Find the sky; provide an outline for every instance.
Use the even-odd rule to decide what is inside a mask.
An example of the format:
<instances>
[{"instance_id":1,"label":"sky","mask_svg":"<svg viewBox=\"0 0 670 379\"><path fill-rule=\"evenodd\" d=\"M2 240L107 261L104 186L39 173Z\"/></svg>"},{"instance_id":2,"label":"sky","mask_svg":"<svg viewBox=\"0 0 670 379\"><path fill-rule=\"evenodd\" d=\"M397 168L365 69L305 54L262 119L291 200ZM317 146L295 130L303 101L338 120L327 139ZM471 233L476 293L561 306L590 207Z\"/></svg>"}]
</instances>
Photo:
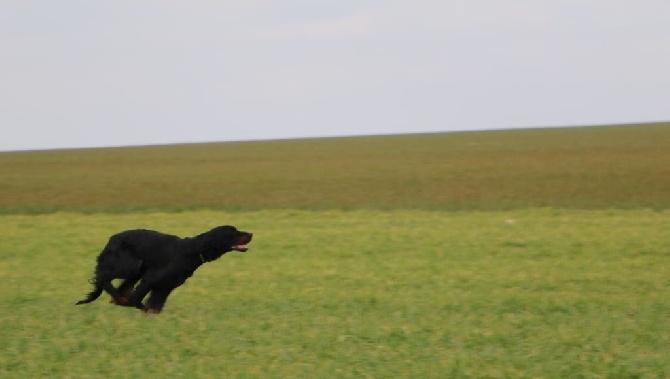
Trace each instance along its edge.
<instances>
[{"instance_id":1,"label":"sky","mask_svg":"<svg viewBox=\"0 0 670 379\"><path fill-rule=\"evenodd\" d=\"M670 120L670 0L411 0L332 0L328 1L288 0L209 1L141 0L1 0L0 9L0 151L385 134L590 125Z\"/></svg>"}]
</instances>

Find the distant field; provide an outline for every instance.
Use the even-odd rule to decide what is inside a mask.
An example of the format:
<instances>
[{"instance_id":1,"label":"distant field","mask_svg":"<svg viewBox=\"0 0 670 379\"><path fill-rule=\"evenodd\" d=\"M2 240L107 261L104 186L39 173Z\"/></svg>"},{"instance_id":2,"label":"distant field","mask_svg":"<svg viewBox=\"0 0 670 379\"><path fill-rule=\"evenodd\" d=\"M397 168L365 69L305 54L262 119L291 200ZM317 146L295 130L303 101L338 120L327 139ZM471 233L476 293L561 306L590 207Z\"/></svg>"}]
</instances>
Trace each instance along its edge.
<instances>
[{"instance_id":1,"label":"distant field","mask_svg":"<svg viewBox=\"0 0 670 379\"><path fill-rule=\"evenodd\" d=\"M636 210L589 211L523 210L497 212L355 211L274 211L228 213L207 211L177 213L0 215L0 278L0 378L140 378L507 378L670 378L670 301L668 211ZM248 254L233 253L205 266L170 298L163 314L154 317L109 304L106 295L94 303L76 307L72 304L90 290L88 282L98 252L112 232L131 227L149 226L181 235L191 235L222 222L232 222L256 232Z\"/></svg>"},{"instance_id":2,"label":"distant field","mask_svg":"<svg viewBox=\"0 0 670 379\"><path fill-rule=\"evenodd\" d=\"M45 213L57 211L103 212L166 211L213 209L232 211L272 209L294 209L313 210L336 209L500 210L537 207L588 209L617 208L646 208L667 209L670 205L670 123L647 125L434 134L397 136L206 144L127 148L0 153L0 213Z\"/></svg>"}]
</instances>

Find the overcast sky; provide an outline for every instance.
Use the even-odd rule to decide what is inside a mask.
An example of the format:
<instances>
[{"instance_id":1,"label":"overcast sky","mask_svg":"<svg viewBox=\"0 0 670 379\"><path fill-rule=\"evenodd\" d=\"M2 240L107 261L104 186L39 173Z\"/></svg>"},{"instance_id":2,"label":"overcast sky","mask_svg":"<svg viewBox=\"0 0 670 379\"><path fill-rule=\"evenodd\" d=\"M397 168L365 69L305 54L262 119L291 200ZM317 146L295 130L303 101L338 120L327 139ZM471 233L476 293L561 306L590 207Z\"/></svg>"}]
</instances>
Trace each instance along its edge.
<instances>
[{"instance_id":1,"label":"overcast sky","mask_svg":"<svg viewBox=\"0 0 670 379\"><path fill-rule=\"evenodd\" d=\"M670 120L670 0L407 0L305 0L191 1L0 0L0 150L38 149L305 137L558 126Z\"/></svg>"}]
</instances>

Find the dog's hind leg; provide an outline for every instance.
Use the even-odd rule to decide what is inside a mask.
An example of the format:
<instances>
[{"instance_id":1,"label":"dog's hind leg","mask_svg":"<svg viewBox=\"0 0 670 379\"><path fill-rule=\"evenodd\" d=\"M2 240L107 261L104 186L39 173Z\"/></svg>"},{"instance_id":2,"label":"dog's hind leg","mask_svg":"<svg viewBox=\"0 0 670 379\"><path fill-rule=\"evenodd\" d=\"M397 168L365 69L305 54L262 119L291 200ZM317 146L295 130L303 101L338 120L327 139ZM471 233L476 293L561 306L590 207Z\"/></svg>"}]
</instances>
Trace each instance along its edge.
<instances>
[{"instance_id":1,"label":"dog's hind leg","mask_svg":"<svg viewBox=\"0 0 670 379\"><path fill-rule=\"evenodd\" d=\"M113 286L112 281L116 277L112 274L108 273L103 273L98 276L97 281L98 285L105 291L111 295L115 303L120 304L126 302L122 298L122 296L118 289Z\"/></svg>"},{"instance_id":2,"label":"dog's hind leg","mask_svg":"<svg viewBox=\"0 0 670 379\"><path fill-rule=\"evenodd\" d=\"M125 279L117 289L119 296L110 300L110 303L125 306L129 306L130 299L132 298L135 292L134 286L141 279L141 275Z\"/></svg>"},{"instance_id":3,"label":"dog's hind leg","mask_svg":"<svg viewBox=\"0 0 670 379\"><path fill-rule=\"evenodd\" d=\"M135 291L135 285L141 280L146 268L142 264L141 260L135 273L129 275L120 285L117 289L121 296L120 298L116 299L112 299L110 302L119 305L128 305L128 303Z\"/></svg>"},{"instance_id":4,"label":"dog's hind leg","mask_svg":"<svg viewBox=\"0 0 670 379\"><path fill-rule=\"evenodd\" d=\"M146 308L142 302L144 298L152 289L152 284L146 280L142 280L130 298L125 305L132 306L142 310L146 310Z\"/></svg>"},{"instance_id":5,"label":"dog's hind leg","mask_svg":"<svg viewBox=\"0 0 670 379\"><path fill-rule=\"evenodd\" d=\"M120 300L125 300L126 303L131 297L134 293L134 288L137 283L141 278L141 275L125 279L117 289L121 296ZM115 302L113 298L111 302ZM124 305L123 303L118 305Z\"/></svg>"}]
</instances>

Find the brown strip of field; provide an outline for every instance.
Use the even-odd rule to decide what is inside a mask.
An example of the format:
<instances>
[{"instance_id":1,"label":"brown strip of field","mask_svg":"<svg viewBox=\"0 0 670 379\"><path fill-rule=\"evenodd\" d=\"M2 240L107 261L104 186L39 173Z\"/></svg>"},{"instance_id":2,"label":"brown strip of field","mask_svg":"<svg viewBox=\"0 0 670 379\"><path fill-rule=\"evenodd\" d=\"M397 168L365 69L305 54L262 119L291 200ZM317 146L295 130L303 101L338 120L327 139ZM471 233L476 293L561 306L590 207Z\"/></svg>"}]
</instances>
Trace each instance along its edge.
<instances>
[{"instance_id":1,"label":"brown strip of field","mask_svg":"<svg viewBox=\"0 0 670 379\"><path fill-rule=\"evenodd\" d=\"M252 210L274 208L309 209L361 209L496 210L535 207L594 209L611 208L647 208L666 209L670 207L670 122L644 125L431 134L346 138L199 144L165 146L0 153L0 213L41 213L57 211L76 211L87 212L176 211L194 209Z\"/></svg>"}]
</instances>

